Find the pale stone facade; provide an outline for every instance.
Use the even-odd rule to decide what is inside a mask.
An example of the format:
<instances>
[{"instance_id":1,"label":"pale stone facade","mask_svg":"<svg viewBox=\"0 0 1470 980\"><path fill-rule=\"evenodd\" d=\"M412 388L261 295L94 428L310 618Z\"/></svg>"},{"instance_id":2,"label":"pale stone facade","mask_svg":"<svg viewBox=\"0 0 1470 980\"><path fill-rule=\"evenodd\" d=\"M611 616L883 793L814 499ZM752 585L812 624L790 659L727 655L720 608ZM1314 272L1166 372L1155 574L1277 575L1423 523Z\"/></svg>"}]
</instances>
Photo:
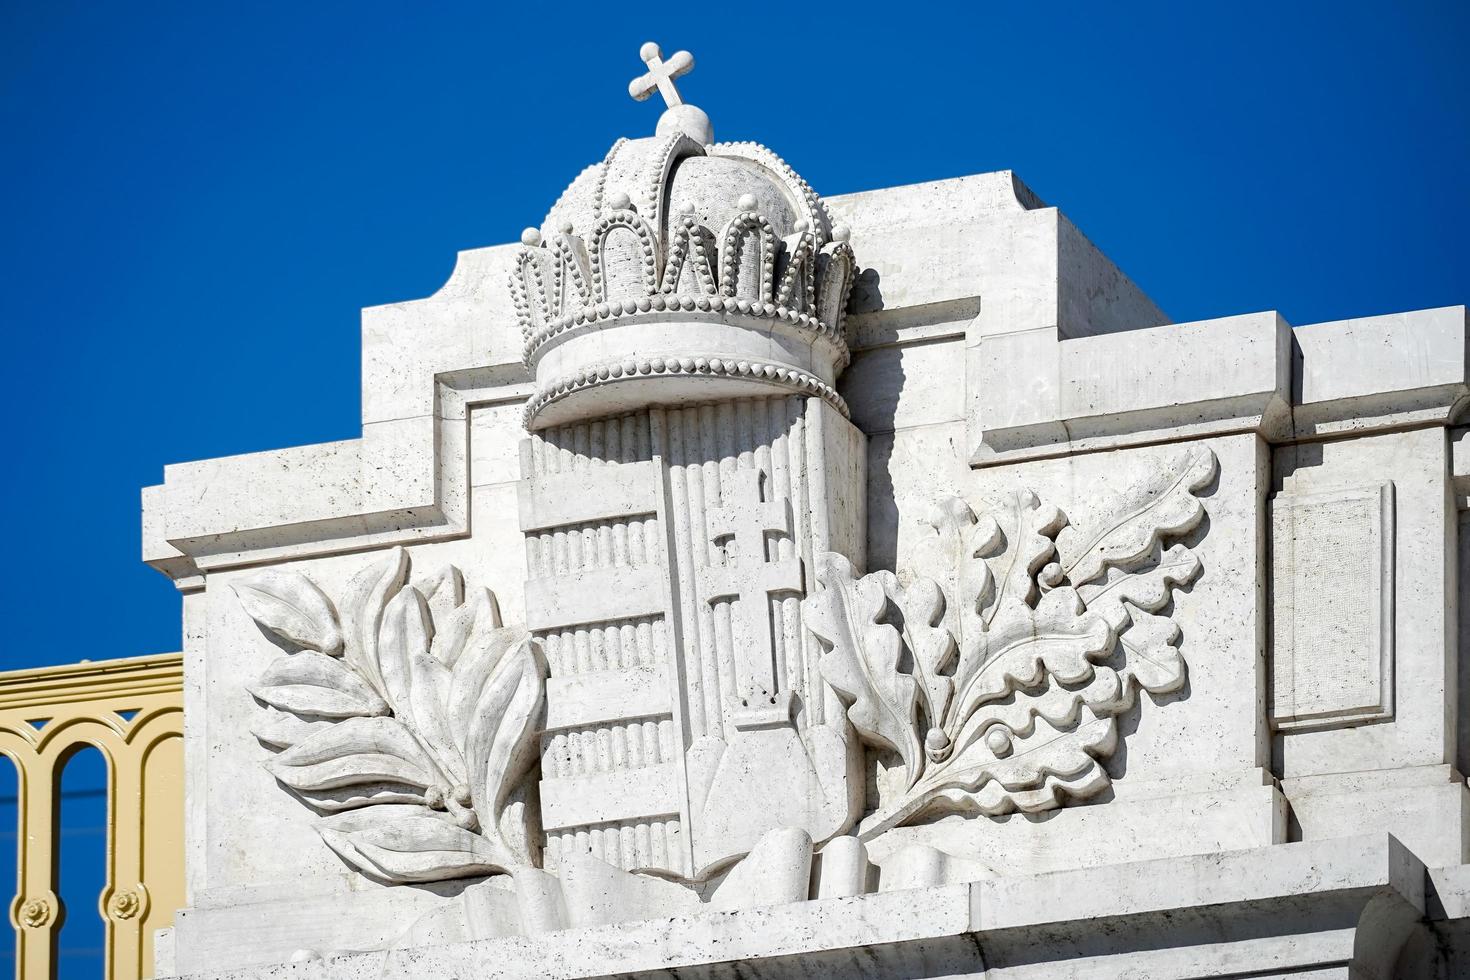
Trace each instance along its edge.
<instances>
[{"instance_id":1,"label":"pale stone facade","mask_svg":"<svg viewBox=\"0 0 1470 980\"><path fill-rule=\"evenodd\" d=\"M673 88L693 59L648 47L631 94L669 103L655 136L618 141L517 244L468 251L434 297L364 310L361 439L175 466L144 495L145 557L185 593L188 904L158 946L164 974L205 977L551 976L1450 977L1469 971L1470 878L1459 598L1467 459L1460 414L1470 392L1464 307L1293 327L1272 312L1175 325L1067 221L1006 172L822 199L777 155L754 143L714 143L709 119Z\"/></svg>"}]
</instances>

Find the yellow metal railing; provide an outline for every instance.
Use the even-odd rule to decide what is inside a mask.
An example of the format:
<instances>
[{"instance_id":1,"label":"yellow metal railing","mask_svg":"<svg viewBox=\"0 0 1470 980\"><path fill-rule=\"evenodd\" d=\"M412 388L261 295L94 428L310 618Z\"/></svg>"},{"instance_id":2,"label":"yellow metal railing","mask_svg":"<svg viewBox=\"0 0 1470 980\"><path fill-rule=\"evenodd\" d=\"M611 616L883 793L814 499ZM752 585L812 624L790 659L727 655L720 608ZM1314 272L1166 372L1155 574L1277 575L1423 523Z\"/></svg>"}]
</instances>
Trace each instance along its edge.
<instances>
[{"instance_id":1,"label":"yellow metal railing","mask_svg":"<svg viewBox=\"0 0 1470 980\"><path fill-rule=\"evenodd\" d=\"M55 974L55 931L62 911L57 893L58 781L61 767L76 750L94 745L106 759L109 776L107 883L97 902L105 927L105 977L109 980L136 980L153 975L153 931L171 925L175 910L184 904L183 840L182 659L179 653L0 673L0 754L11 758L18 772L18 886L8 914L17 934L17 980L52 980Z\"/></svg>"}]
</instances>

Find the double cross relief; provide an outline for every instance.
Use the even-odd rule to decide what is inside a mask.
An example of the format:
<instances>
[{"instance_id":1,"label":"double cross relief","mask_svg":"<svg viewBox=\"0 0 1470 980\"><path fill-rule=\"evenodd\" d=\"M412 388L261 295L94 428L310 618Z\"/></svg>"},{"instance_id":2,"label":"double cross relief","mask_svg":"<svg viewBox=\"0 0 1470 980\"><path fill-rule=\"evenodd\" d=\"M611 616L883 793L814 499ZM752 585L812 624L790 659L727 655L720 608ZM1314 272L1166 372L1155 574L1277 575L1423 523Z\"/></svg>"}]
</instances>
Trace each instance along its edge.
<instances>
[{"instance_id":1,"label":"double cross relief","mask_svg":"<svg viewBox=\"0 0 1470 980\"><path fill-rule=\"evenodd\" d=\"M805 595L802 542L809 529L797 524L790 500L776 492L771 476L756 468L741 468L724 482L721 506L706 512L706 533L713 548L711 563L699 572L700 601L714 610L715 651L723 679L723 733L696 741L687 760L693 819L693 866L702 873L752 848L764 833L781 828L801 830L818 842L843 829L850 817L856 783L851 772L852 754L840 728L819 722L812 690L800 690L800 679L815 677L814 665L807 663L798 612L781 601ZM801 712L794 711L798 689L805 704Z\"/></svg>"},{"instance_id":2,"label":"double cross relief","mask_svg":"<svg viewBox=\"0 0 1470 980\"><path fill-rule=\"evenodd\" d=\"M792 692L778 675L771 609L773 597L803 593L802 563L798 557L779 558L780 539L792 540L793 520L789 498L776 498L768 488L763 494L763 473L756 468L739 469L727 487L722 506L708 514L708 530L712 543L723 550L724 562L708 569L704 600L710 604L729 602L729 636L736 686L727 698L727 710L736 730L787 724L791 720Z\"/></svg>"},{"instance_id":3,"label":"double cross relief","mask_svg":"<svg viewBox=\"0 0 1470 980\"><path fill-rule=\"evenodd\" d=\"M576 444L561 429L532 437L523 459L520 524L528 539L527 623L549 661L539 794L550 867L586 850L590 834L601 837L600 859L621 867L699 880L725 866L774 829L792 827L822 841L850 825L861 788L860 749L819 669L820 650L805 631L800 605L811 584L810 556L857 540L856 500L861 491L853 430L823 402L792 400L739 402L616 420L620 458L582 459L562 447ZM729 469L726 435L741 433L740 464ZM595 423L586 444L611 441L612 423Z\"/></svg>"}]
</instances>

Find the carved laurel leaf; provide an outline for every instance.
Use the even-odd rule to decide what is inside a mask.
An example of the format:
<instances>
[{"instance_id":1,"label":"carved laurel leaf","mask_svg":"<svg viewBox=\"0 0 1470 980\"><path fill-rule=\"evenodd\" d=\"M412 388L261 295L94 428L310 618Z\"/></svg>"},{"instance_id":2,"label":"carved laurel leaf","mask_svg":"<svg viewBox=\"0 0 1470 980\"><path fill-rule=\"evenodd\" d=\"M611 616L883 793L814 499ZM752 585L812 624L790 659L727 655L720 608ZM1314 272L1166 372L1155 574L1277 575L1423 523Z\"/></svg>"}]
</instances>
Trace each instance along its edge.
<instances>
[{"instance_id":1,"label":"carved laurel leaf","mask_svg":"<svg viewBox=\"0 0 1470 980\"><path fill-rule=\"evenodd\" d=\"M252 733L261 743L278 748L286 748L304 741L316 733L332 726L336 723L336 719L326 718L318 718L307 720L290 713L278 710L269 713L252 727Z\"/></svg>"},{"instance_id":2,"label":"carved laurel leaf","mask_svg":"<svg viewBox=\"0 0 1470 980\"><path fill-rule=\"evenodd\" d=\"M1075 586L1090 582L1111 566L1127 566L1146 557L1163 536L1186 533L1196 527L1205 514L1203 504L1193 495L1205 488L1215 477L1218 467L1214 453L1206 448L1197 448L1184 455L1172 468L1131 489L1127 496L1134 504L1087 536L1076 529L1058 539L1063 573Z\"/></svg>"},{"instance_id":3,"label":"carved laurel leaf","mask_svg":"<svg viewBox=\"0 0 1470 980\"><path fill-rule=\"evenodd\" d=\"M333 718L365 717L387 714L388 706L383 699L339 660L311 651L304 651L293 656L281 657L272 662L249 691L252 695L271 706L300 715L312 715Z\"/></svg>"},{"instance_id":4,"label":"carved laurel leaf","mask_svg":"<svg viewBox=\"0 0 1470 980\"><path fill-rule=\"evenodd\" d=\"M480 875L506 870L514 864L512 857L501 852L494 842L414 806L380 806L332 818L321 830L322 837L332 849L357 869L390 882L420 882Z\"/></svg>"},{"instance_id":5,"label":"carved laurel leaf","mask_svg":"<svg viewBox=\"0 0 1470 980\"><path fill-rule=\"evenodd\" d=\"M433 764L413 737L398 720L387 717L347 719L282 752L267 763L268 770L286 785L298 790L315 791L388 782L427 789L437 781Z\"/></svg>"},{"instance_id":6,"label":"carved laurel leaf","mask_svg":"<svg viewBox=\"0 0 1470 980\"><path fill-rule=\"evenodd\" d=\"M450 670L432 656L427 647L411 650L409 667L411 679L410 700L411 712L407 712L415 727L440 760L440 767L450 778L451 785L461 785L468 781L463 759L459 752L446 704L451 683Z\"/></svg>"},{"instance_id":7,"label":"carved laurel leaf","mask_svg":"<svg viewBox=\"0 0 1470 980\"><path fill-rule=\"evenodd\" d=\"M416 786L390 781L369 783L356 783L344 786L317 790L292 789L296 796L309 805L327 813L335 813L383 804L425 804L424 790Z\"/></svg>"},{"instance_id":8,"label":"carved laurel leaf","mask_svg":"<svg viewBox=\"0 0 1470 980\"><path fill-rule=\"evenodd\" d=\"M384 557L366 568L352 579L347 588L342 606L345 639L344 656L353 669L381 694L387 696L379 666L378 642L384 611L388 603L403 587L408 568L408 555L402 548L395 547Z\"/></svg>"},{"instance_id":9,"label":"carved laurel leaf","mask_svg":"<svg viewBox=\"0 0 1470 980\"><path fill-rule=\"evenodd\" d=\"M490 631L500 629L502 624L498 606L494 593L482 588L473 591L466 597L466 601L440 618L435 619L436 631L431 644L431 651L435 658L449 668L454 668L467 646Z\"/></svg>"},{"instance_id":10,"label":"carved laurel leaf","mask_svg":"<svg viewBox=\"0 0 1470 980\"><path fill-rule=\"evenodd\" d=\"M396 716L432 750L436 766L449 786L465 783L464 766L445 714L445 706L450 684L449 669L430 654L433 625L427 601L412 585L402 588L389 602L384 612L377 646L381 675L386 693Z\"/></svg>"},{"instance_id":11,"label":"carved laurel leaf","mask_svg":"<svg viewBox=\"0 0 1470 980\"><path fill-rule=\"evenodd\" d=\"M525 630L498 626L498 615L491 619L486 617L474 625L452 667L447 711L458 737L460 751L468 758L468 735L477 704L489 679L509 650L526 638Z\"/></svg>"},{"instance_id":12,"label":"carved laurel leaf","mask_svg":"<svg viewBox=\"0 0 1470 980\"><path fill-rule=\"evenodd\" d=\"M410 565L403 549L395 549L354 577L345 593L339 660L311 651L276 660L261 677L254 694L273 708L256 730L262 743L283 749L264 764L304 802L340 816L321 829L329 844L359 869L390 881L419 881L486 873L535 864L535 807L525 777L535 760L547 669L539 647L521 628L503 628L493 594L481 588L466 599L462 574L450 565L405 585ZM305 577L290 583L297 593L325 598Z\"/></svg>"},{"instance_id":13,"label":"carved laurel leaf","mask_svg":"<svg viewBox=\"0 0 1470 980\"><path fill-rule=\"evenodd\" d=\"M444 623L448 616L465 601L465 587L463 573L455 566L445 564L425 573L413 575L411 584L425 599L430 608L432 621L436 624Z\"/></svg>"},{"instance_id":14,"label":"carved laurel leaf","mask_svg":"<svg viewBox=\"0 0 1470 980\"><path fill-rule=\"evenodd\" d=\"M327 596L305 576L291 571L267 570L236 582L231 586L242 606L256 623L295 646L333 656L341 655L344 643L336 612Z\"/></svg>"},{"instance_id":15,"label":"carved laurel leaf","mask_svg":"<svg viewBox=\"0 0 1470 980\"><path fill-rule=\"evenodd\" d=\"M897 591L897 583L890 572L876 572L857 580L849 560L839 554L827 552L817 558L817 577L822 588L802 601L803 621L828 649L819 660L819 671L848 704L848 718L865 740L896 750L906 765L908 787L918 779L924 761L915 717L919 692L914 678L898 670L902 649L900 633L893 625L881 622L891 592Z\"/></svg>"},{"instance_id":16,"label":"carved laurel leaf","mask_svg":"<svg viewBox=\"0 0 1470 980\"><path fill-rule=\"evenodd\" d=\"M462 657L459 664L467 666L461 689L474 689L476 680L469 670L484 671L471 717L466 719L468 730L464 754L469 773L469 784L480 824L486 835L495 838L502 852L523 863L530 863L532 842L524 819L500 820L512 791L534 761L547 667L538 644L524 637L498 657Z\"/></svg>"},{"instance_id":17,"label":"carved laurel leaf","mask_svg":"<svg viewBox=\"0 0 1470 980\"><path fill-rule=\"evenodd\" d=\"M927 578L916 579L906 588L899 588L896 578L886 577L881 579L889 590L888 597L902 612L902 638L913 659L914 673L930 727L937 727L942 723L953 688L951 678L945 672L956 652L955 638L944 624L945 600L939 584Z\"/></svg>"}]
</instances>

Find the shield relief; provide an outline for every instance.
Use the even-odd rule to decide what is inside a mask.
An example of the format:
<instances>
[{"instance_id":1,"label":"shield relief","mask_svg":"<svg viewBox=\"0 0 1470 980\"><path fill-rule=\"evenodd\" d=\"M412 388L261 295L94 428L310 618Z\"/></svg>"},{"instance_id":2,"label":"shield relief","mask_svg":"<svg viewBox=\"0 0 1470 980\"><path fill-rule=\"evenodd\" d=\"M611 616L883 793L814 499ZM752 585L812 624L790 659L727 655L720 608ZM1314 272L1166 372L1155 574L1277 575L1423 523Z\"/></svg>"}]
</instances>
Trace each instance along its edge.
<instances>
[{"instance_id":1,"label":"shield relief","mask_svg":"<svg viewBox=\"0 0 1470 980\"><path fill-rule=\"evenodd\" d=\"M523 442L520 516L527 549L526 617L550 664L540 790L545 865L552 870L573 853L587 853L616 867L699 881L747 852L764 833L780 827L799 828L819 843L846 830L858 815L862 798L861 747L834 692L820 677L818 641L804 629L799 604L813 584L813 555L834 550L863 566L865 436L819 398L791 395L649 410L539 430Z\"/></svg>"}]
</instances>

